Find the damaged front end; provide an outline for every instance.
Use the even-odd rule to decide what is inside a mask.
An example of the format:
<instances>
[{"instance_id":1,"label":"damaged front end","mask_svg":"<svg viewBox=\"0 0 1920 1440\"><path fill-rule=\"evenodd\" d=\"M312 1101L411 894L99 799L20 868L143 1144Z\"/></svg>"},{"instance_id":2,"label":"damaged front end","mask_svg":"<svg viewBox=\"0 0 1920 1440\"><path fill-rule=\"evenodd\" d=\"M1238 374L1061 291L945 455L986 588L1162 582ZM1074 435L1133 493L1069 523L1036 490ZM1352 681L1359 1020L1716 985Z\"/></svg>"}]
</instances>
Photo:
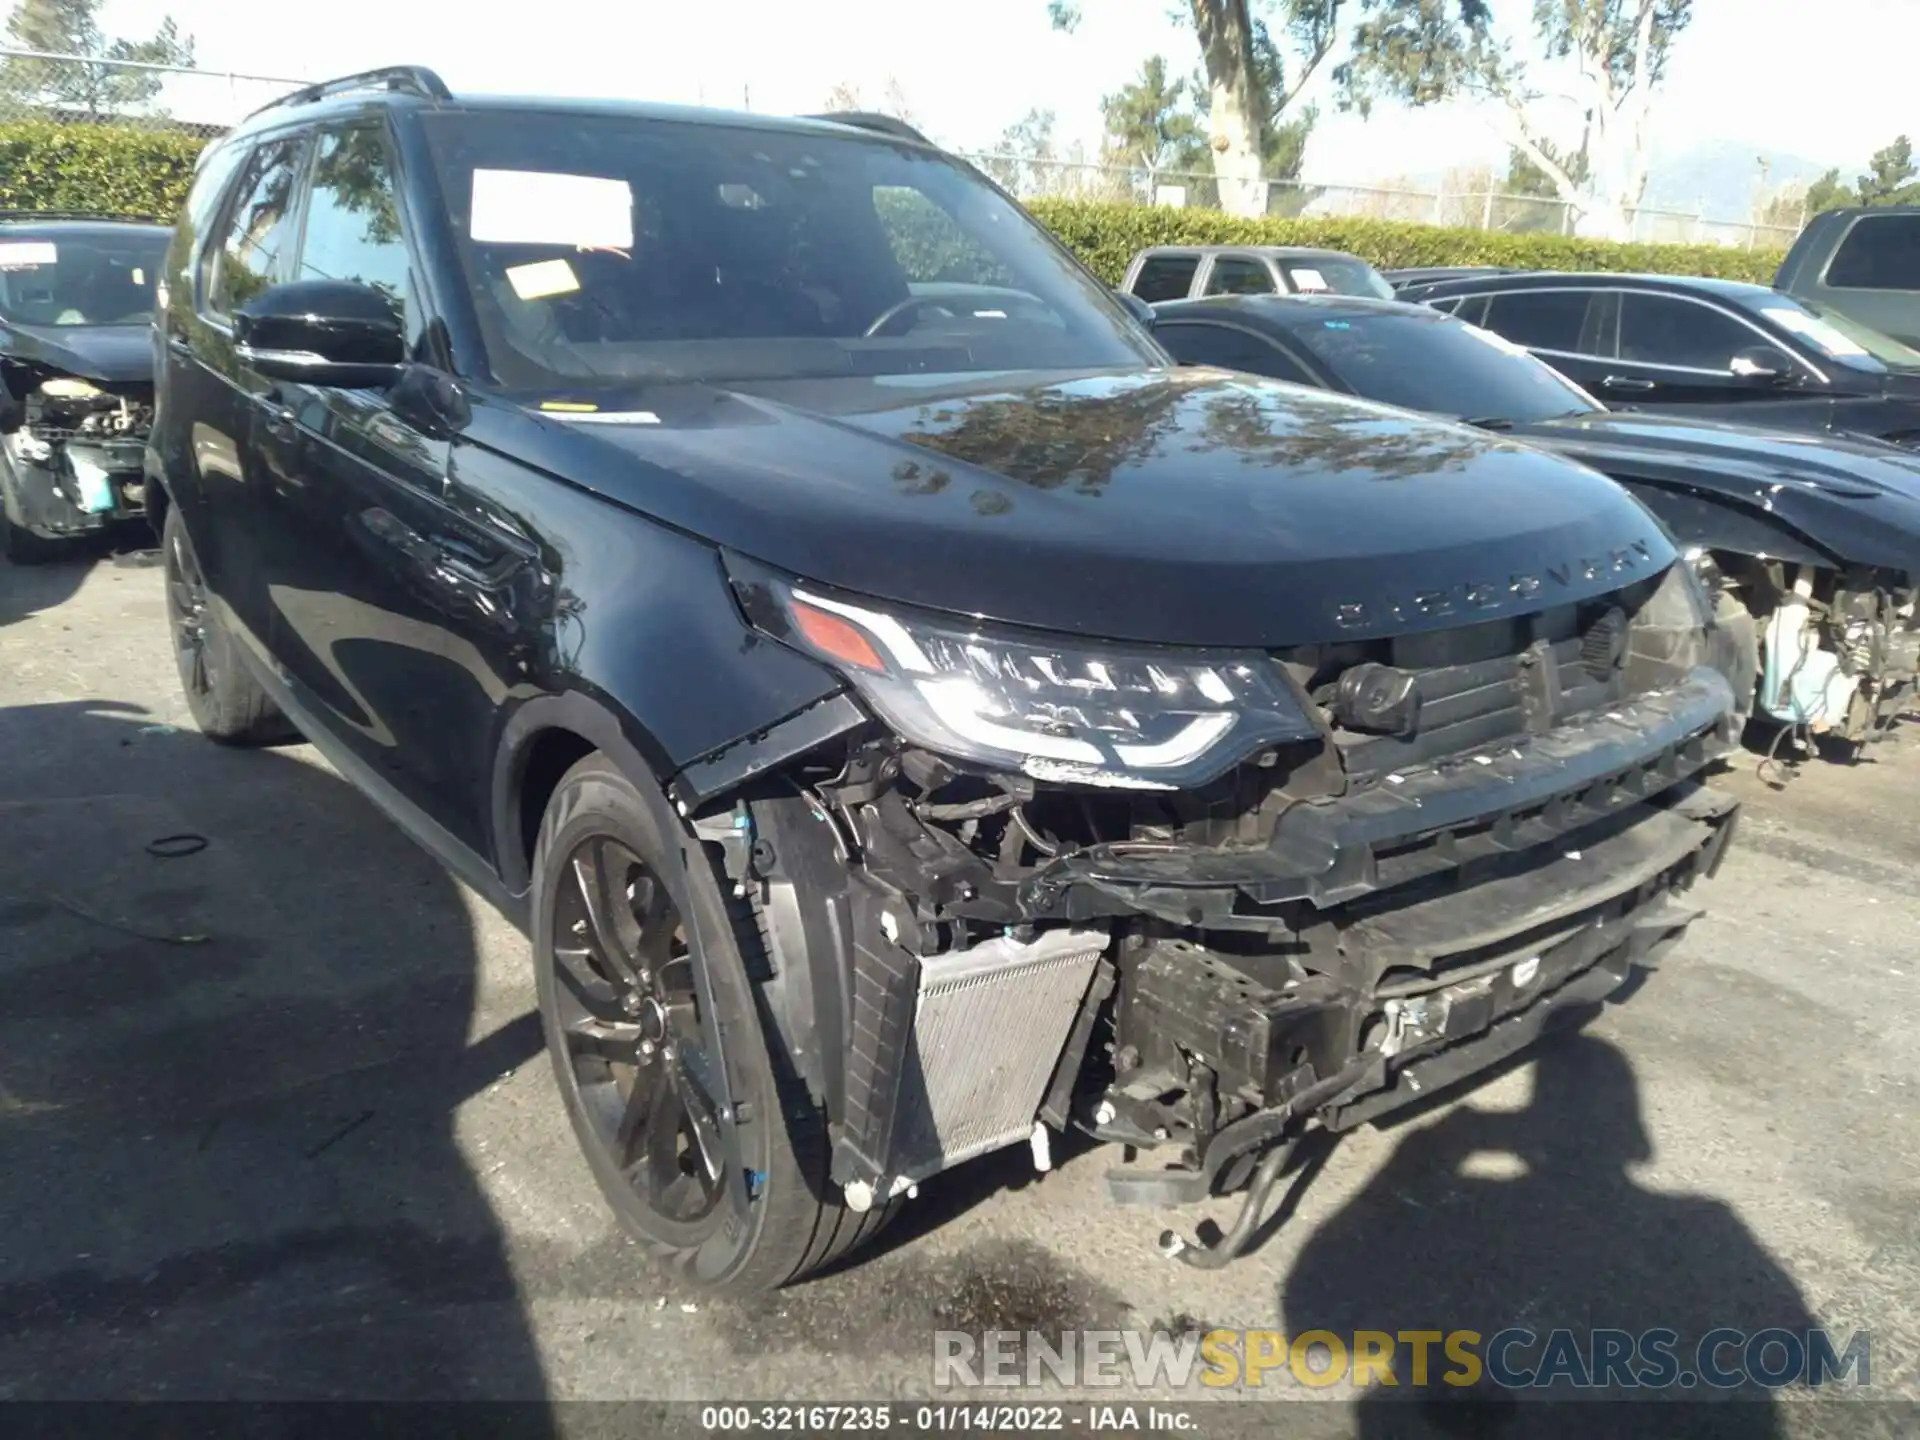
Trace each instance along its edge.
<instances>
[{"instance_id":1,"label":"damaged front end","mask_svg":"<svg viewBox=\"0 0 1920 1440\"><path fill-rule=\"evenodd\" d=\"M11 363L4 374L9 399L0 429L0 449L4 449L8 524L41 540L52 541L75 537L145 513L144 449L153 418L153 385L145 381L107 381L51 372L42 367Z\"/></svg>"},{"instance_id":2,"label":"damaged front end","mask_svg":"<svg viewBox=\"0 0 1920 1440\"><path fill-rule=\"evenodd\" d=\"M1884 736L1900 715L1914 707L1920 679L1920 597L1908 573L1861 566L1842 569L1763 558L1723 556L1726 588L1759 620L1759 710L1784 725L1858 745Z\"/></svg>"},{"instance_id":3,"label":"damaged front end","mask_svg":"<svg viewBox=\"0 0 1920 1440\"><path fill-rule=\"evenodd\" d=\"M913 617L736 566L736 593L756 629L836 664L855 689L681 773L674 796L760 911L774 970L763 987L786 1053L830 1116L834 1179L863 1210L979 1153L1023 1143L1046 1169L1052 1132L1072 1127L1127 1148L1108 1180L1114 1201L1166 1206L1246 1188L1244 1222L1214 1249L1166 1243L1193 1263L1218 1264L1239 1249L1292 1141L1309 1121L1340 1131L1511 1054L1560 1012L1600 1001L1677 938L1695 914L1684 892L1719 865L1736 804L1700 778L1731 747L1733 698L1698 581L1678 561L1598 596L1450 629L1250 655L1097 647Z\"/></svg>"}]
</instances>

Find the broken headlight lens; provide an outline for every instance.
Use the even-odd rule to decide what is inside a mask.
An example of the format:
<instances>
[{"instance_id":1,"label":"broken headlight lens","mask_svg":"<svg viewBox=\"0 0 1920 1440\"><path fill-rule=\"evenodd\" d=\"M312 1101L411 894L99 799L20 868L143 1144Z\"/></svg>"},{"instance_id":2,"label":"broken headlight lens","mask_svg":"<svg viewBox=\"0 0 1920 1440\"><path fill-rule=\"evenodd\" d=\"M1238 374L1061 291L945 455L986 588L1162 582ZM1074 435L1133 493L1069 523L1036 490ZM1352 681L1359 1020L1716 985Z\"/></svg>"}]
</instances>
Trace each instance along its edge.
<instances>
[{"instance_id":1,"label":"broken headlight lens","mask_svg":"<svg viewBox=\"0 0 1920 1440\"><path fill-rule=\"evenodd\" d=\"M1182 788L1203 782L1263 745L1315 737L1319 732L1273 660L1259 653L1174 651L996 631L950 619L908 614L799 585L775 587L787 638L836 665L888 725L917 746L959 759L1056 782L1139 788Z\"/></svg>"}]
</instances>

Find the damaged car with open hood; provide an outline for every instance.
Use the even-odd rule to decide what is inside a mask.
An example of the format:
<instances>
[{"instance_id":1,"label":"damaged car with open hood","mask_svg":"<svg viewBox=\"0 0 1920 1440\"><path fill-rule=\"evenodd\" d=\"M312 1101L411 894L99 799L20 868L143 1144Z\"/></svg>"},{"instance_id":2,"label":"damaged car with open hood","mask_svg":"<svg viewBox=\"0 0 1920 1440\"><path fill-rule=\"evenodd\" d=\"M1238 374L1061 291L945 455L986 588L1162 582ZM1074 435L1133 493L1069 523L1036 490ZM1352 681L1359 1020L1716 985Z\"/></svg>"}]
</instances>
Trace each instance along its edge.
<instances>
[{"instance_id":1,"label":"damaged car with open hood","mask_svg":"<svg viewBox=\"0 0 1920 1440\"><path fill-rule=\"evenodd\" d=\"M1730 671L1742 713L1757 713L1773 732L1759 740L1776 755L1787 736L1809 749L1811 736L1851 758L1920 702L1920 459L1910 449L1864 436L1783 431L1672 412L1615 411L1510 340L1429 307L1350 297L1225 297L1157 307L1155 334L1177 358L1330 389L1451 418L1552 451L1607 473L1648 506L1686 550L1710 590L1736 656Z\"/></svg>"},{"instance_id":2,"label":"damaged car with open hood","mask_svg":"<svg viewBox=\"0 0 1920 1440\"><path fill-rule=\"evenodd\" d=\"M59 558L79 537L144 514L143 453L152 415L153 365L148 335L161 259L170 235L165 226L97 217L0 212L0 538L7 558L23 564Z\"/></svg>"},{"instance_id":3,"label":"damaged car with open hood","mask_svg":"<svg viewBox=\"0 0 1920 1440\"><path fill-rule=\"evenodd\" d=\"M1486 1067L1611 994L1681 937L1730 837L1736 802L1703 779L1729 745L1734 701L1709 601L1658 521L1605 476L1498 435L1222 371L1177 369L1136 316L997 188L895 122L783 119L631 105L452 96L431 72L409 67L309 87L251 118L204 158L168 259L159 422L148 453L178 669L198 726L228 744L303 732L351 782L528 930L553 1070L586 1164L623 1224L694 1283L739 1291L776 1287L846 1255L944 1170L1009 1146L1044 1170L1069 1129L1115 1144L1111 1197L1155 1207L1241 1193L1243 1219L1211 1246L1167 1236L1164 1249L1205 1266L1238 1253L1304 1127L1349 1128Z\"/></svg>"}]
</instances>

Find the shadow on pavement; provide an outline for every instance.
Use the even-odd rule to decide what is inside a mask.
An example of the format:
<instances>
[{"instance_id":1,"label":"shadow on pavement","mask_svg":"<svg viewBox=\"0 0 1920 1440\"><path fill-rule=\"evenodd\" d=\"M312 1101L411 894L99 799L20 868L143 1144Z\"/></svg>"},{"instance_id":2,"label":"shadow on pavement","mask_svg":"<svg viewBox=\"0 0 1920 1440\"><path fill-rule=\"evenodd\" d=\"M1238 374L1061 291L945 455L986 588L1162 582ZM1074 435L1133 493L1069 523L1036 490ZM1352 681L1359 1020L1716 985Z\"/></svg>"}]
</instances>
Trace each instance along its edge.
<instances>
[{"instance_id":1,"label":"shadow on pavement","mask_svg":"<svg viewBox=\"0 0 1920 1440\"><path fill-rule=\"evenodd\" d=\"M336 777L292 751L231 751L107 704L78 703L0 708L0 1216L0 1399L545 1399L545 1384L498 1224L454 1138L455 1109L540 1049L534 1016L476 1022L478 953L456 884ZM192 853L156 857L149 843L184 834L171 848Z\"/></svg>"},{"instance_id":2,"label":"shadow on pavement","mask_svg":"<svg viewBox=\"0 0 1920 1440\"><path fill-rule=\"evenodd\" d=\"M69 553L51 562L18 566L0 558L0 628L12 625L64 603L77 592L94 566L113 552L113 544L108 537L96 535L74 542Z\"/></svg>"},{"instance_id":3,"label":"shadow on pavement","mask_svg":"<svg viewBox=\"0 0 1920 1440\"><path fill-rule=\"evenodd\" d=\"M1635 1079L1626 1055L1602 1038L1574 1033L1549 1039L1538 1050L1532 1104L1516 1114L1462 1107L1405 1136L1370 1186L1309 1238L1283 1285L1281 1307L1289 1334L1323 1328L1350 1339L1355 1331L1479 1331L1483 1359L1496 1332L1518 1326L1539 1337L1505 1352L1514 1369L1548 1369L1550 1331L1567 1329L1583 1362L1590 1364L1592 1331L1670 1329L1677 1373L1692 1374L1700 1338L1720 1326L1751 1333L1778 1326L1803 1336L1815 1323L1795 1284L1725 1204L1703 1196L1660 1194L1637 1185L1627 1168L1652 1156ZM1445 1383L1445 1372L1463 1373L1435 1343L1426 1386L1414 1385L1407 1347L1398 1347L1398 1385L1370 1387L1356 1403L1355 1433L1364 1437L1687 1434L1759 1439L1785 1433L1778 1408L1765 1389L1667 1388L1664 1400L1733 1399L1741 1403L1673 1407L1604 1402L1563 1382L1547 1390L1503 1391L1485 1376L1471 1389ZM1739 1363L1736 1347L1718 1353L1722 1367ZM1550 1413L1531 1405L1537 1397L1559 1400Z\"/></svg>"}]
</instances>

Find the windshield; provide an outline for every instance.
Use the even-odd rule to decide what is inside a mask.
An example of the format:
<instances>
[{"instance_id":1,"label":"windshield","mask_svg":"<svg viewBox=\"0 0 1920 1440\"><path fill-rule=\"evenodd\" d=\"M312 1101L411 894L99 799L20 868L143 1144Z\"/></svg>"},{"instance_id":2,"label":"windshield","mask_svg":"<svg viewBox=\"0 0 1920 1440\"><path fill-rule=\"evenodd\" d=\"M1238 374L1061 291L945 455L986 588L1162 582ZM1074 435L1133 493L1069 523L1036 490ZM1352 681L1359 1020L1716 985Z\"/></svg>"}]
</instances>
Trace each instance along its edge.
<instances>
[{"instance_id":1,"label":"windshield","mask_svg":"<svg viewBox=\"0 0 1920 1440\"><path fill-rule=\"evenodd\" d=\"M518 112L427 115L424 122L492 366L504 384L568 389L641 380L702 381L1039 369L1133 369L1167 362L1119 304L1023 213L963 167L916 147L891 141L677 121Z\"/></svg>"},{"instance_id":2,"label":"windshield","mask_svg":"<svg viewBox=\"0 0 1920 1440\"><path fill-rule=\"evenodd\" d=\"M1757 306L1761 315L1793 334L1829 359L1864 370L1920 370L1920 353L1873 328L1829 308L1779 294L1770 294Z\"/></svg>"},{"instance_id":3,"label":"windshield","mask_svg":"<svg viewBox=\"0 0 1920 1440\"><path fill-rule=\"evenodd\" d=\"M1290 279L1293 290L1302 293L1332 293L1393 300L1395 293L1390 283L1371 265L1358 259L1330 256L1307 258L1282 257L1279 263Z\"/></svg>"},{"instance_id":4,"label":"windshield","mask_svg":"<svg viewBox=\"0 0 1920 1440\"><path fill-rule=\"evenodd\" d=\"M1401 407L1458 418L1495 419L1523 423L1604 409L1595 399L1511 342L1466 323L1409 307L1408 312L1346 313L1295 318L1289 332L1333 377L1363 398Z\"/></svg>"},{"instance_id":5,"label":"windshield","mask_svg":"<svg viewBox=\"0 0 1920 1440\"><path fill-rule=\"evenodd\" d=\"M160 271L169 237L166 232L142 233L63 232L42 227L30 233L0 233L0 317L21 325L45 326L131 325L148 323L154 308L153 284Z\"/></svg>"}]
</instances>

